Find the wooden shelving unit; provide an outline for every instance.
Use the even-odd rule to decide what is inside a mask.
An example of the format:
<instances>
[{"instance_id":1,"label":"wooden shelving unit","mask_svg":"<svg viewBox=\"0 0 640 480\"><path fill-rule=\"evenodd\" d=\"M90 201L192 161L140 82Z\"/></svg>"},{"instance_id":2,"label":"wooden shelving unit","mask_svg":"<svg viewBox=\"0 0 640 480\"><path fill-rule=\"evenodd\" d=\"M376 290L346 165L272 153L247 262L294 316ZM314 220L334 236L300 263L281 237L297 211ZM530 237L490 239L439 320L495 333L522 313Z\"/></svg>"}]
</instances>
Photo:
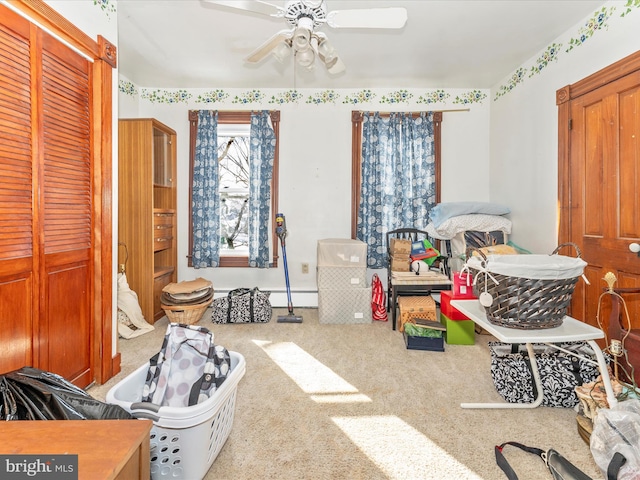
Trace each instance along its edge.
<instances>
[{"instance_id":1,"label":"wooden shelving unit","mask_svg":"<svg viewBox=\"0 0 640 480\"><path fill-rule=\"evenodd\" d=\"M125 244L128 257L125 266L125 271L130 288L137 293L144 317L149 323L153 323L164 315L160 302L163 287L177 279L176 210L176 135L174 130L154 119L120 119L119 124L119 242ZM119 263L123 263L125 259L119 259Z\"/></svg>"}]
</instances>

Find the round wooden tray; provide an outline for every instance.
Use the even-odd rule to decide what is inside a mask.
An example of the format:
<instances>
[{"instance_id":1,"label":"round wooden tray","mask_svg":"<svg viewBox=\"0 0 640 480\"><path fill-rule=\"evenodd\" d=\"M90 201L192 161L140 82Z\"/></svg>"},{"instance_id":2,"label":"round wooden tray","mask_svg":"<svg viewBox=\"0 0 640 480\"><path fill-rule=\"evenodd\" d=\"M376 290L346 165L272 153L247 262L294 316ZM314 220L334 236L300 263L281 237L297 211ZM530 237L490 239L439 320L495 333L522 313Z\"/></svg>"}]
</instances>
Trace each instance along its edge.
<instances>
[{"instance_id":1,"label":"round wooden tray","mask_svg":"<svg viewBox=\"0 0 640 480\"><path fill-rule=\"evenodd\" d=\"M593 430L593 424L591 420L579 412L576 417L577 426L578 432L580 436L587 445L590 445L590 440L591 434Z\"/></svg>"}]
</instances>

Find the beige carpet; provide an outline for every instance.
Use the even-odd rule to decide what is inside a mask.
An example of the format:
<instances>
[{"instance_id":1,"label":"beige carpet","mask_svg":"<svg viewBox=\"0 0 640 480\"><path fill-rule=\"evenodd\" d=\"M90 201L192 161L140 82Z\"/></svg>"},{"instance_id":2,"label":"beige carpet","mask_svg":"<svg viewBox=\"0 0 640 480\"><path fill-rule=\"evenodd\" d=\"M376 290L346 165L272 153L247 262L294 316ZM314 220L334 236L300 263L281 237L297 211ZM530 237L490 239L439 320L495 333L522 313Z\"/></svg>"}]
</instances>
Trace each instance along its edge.
<instances>
[{"instance_id":1,"label":"beige carpet","mask_svg":"<svg viewBox=\"0 0 640 480\"><path fill-rule=\"evenodd\" d=\"M445 345L445 352L406 350L401 332L391 330L390 322L353 325L319 325L317 309L296 309L295 313L304 317L303 324L276 323L276 317L286 313L286 309L274 309L272 322L265 324L219 325L211 323L209 311L198 324L214 331L216 343L245 356L247 369L238 387L234 424L230 436L205 478L218 480L379 479L405 480L432 479L477 479L498 480L507 478L495 463L494 446L506 441L515 441L544 449L555 448L595 480L603 478L592 458L588 445L579 437L574 410L544 407L531 410L481 409L461 409L460 402L502 401L491 382L488 342L496 339L488 335L476 335L476 345ZM106 384L88 389L91 395L103 401L109 389L160 349L167 324L166 316L157 323L155 331L134 339L118 341L122 357L122 372ZM521 480L551 479L544 463L533 455L511 448L504 452Z\"/></svg>"}]
</instances>

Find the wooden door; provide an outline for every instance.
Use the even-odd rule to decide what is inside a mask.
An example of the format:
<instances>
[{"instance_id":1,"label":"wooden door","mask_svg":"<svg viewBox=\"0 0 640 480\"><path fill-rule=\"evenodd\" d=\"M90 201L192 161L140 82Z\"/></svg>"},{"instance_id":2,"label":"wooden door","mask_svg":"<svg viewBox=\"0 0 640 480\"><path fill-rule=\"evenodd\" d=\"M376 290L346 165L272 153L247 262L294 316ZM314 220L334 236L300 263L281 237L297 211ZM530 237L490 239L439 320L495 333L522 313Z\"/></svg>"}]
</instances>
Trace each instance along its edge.
<instances>
[{"instance_id":1,"label":"wooden door","mask_svg":"<svg viewBox=\"0 0 640 480\"><path fill-rule=\"evenodd\" d=\"M582 257L588 264L585 273L590 285L579 279L570 309L572 316L597 326L599 321L606 332L611 301L603 292L607 285L603 279L607 271L616 274L618 287L640 287L640 257L629 249L630 243L640 241L640 52L584 80L559 91L559 141L560 157L559 180L561 211L560 242L570 241L576 243L582 252ZM633 328L640 328L640 311L637 300L630 298L628 304Z\"/></svg>"},{"instance_id":2,"label":"wooden door","mask_svg":"<svg viewBox=\"0 0 640 480\"><path fill-rule=\"evenodd\" d=\"M92 79L89 61L49 35L41 32L42 44L41 77L42 81L41 108L41 127L38 132L42 156L35 161L40 165L39 197L41 252L41 324L47 326L40 331L41 364L46 370L53 371L80 384L87 385L93 380L92 367L92 314L90 306L92 270L92 170L90 132L90 87Z\"/></svg>"},{"instance_id":3,"label":"wooden door","mask_svg":"<svg viewBox=\"0 0 640 480\"><path fill-rule=\"evenodd\" d=\"M94 204L95 187L92 133L92 63L83 56L0 4L0 239L0 371L4 372L28 365L59 374L83 388L95 380L96 334L94 324L96 299L93 281L95 272L94 231L98 208Z\"/></svg>"},{"instance_id":4,"label":"wooden door","mask_svg":"<svg viewBox=\"0 0 640 480\"><path fill-rule=\"evenodd\" d=\"M31 127L32 107L30 99L31 72L30 61L29 22L0 5L1 20L0 25L0 82L0 343L2 350L0 357L0 373L33 364L34 356L32 333L39 328L38 319L32 314L39 309L38 291L34 284L34 268L37 263L34 252L33 180Z\"/></svg>"}]
</instances>

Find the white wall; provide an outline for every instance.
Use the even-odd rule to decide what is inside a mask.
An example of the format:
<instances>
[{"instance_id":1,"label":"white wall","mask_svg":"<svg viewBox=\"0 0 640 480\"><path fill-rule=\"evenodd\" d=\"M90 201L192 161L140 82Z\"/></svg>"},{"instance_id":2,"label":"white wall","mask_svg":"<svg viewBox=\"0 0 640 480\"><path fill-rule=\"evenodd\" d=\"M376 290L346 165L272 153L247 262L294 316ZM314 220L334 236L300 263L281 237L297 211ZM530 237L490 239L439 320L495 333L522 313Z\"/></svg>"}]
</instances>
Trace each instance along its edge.
<instances>
[{"instance_id":1,"label":"white wall","mask_svg":"<svg viewBox=\"0 0 640 480\"><path fill-rule=\"evenodd\" d=\"M558 201L558 171L556 90L576 82L640 49L640 8L634 7L628 15L620 16L626 11L625 2L616 1L604 4L604 16L601 24L593 16L575 26L553 42L559 45L557 57L539 72L529 76L532 67L536 66L546 49L523 65L526 72L521 83L510 83L509 78L493 87L491 97L490 200L508 205L512 210L511 218L514 225L511 241L536 253L550 253L557 245ZM586 36L584 42L568 51L572 39L579 39L582 33ZM515 85L509 92L496 98L504 86ZM599 29L590 29L585 25L594 18L592 25L602 25Z\"/></svg>"},{"instance_id":2,"label":"white wall","mask_svg":"<svg viewBox=\"0 0 640 480\"><path fill-rule=\"evenodd\" d=\"M462 99L472 98L467 90L447 90L448 99L429 105L415 103L425 91L409 90L412 98L399 104L381 103L377 100L389 95L389 91L375 91L374 101L356 105L341 103L348 97L353 97L354 90L335 90L337 101L315 104L306 103L307 98L322 93L314 90L299 90L300 99L279 104L269 103L272 98L286 98L287 91L265 89L260 91L264 99L247 106L232 103L234 98L245 95L245 90L224 90L229 94L226 100L213 104L197 103L198 96L208 89L187 89L178 97L176 91L134 87L135 93L120 93L120 117L154 117L177 131L178 143L178 280L188 280L199 276L211 280L218 293L239 287L257 287L272 291L273 305L286 305L284 272L281 261L277 269L223 268L192 269L187 266L189 173L188 154L189 123L188 109L246 110L251 109L279 109L281 113L280 130L279 209L286 217L288 234L286 245L290 280L294 306L317 306L315 271L317 240L325 238L351 238L351 110L397 111L462 110L443 114L442 131L442 200L489 200L489 110L488 91L476 91L478 96L464 104ZM310 273L302 274L301 263L310 264ZM121 90L132 83L123 78ZM171 99L186 97L190 99L175 101Z\"/></svg>"}]
</instances>

